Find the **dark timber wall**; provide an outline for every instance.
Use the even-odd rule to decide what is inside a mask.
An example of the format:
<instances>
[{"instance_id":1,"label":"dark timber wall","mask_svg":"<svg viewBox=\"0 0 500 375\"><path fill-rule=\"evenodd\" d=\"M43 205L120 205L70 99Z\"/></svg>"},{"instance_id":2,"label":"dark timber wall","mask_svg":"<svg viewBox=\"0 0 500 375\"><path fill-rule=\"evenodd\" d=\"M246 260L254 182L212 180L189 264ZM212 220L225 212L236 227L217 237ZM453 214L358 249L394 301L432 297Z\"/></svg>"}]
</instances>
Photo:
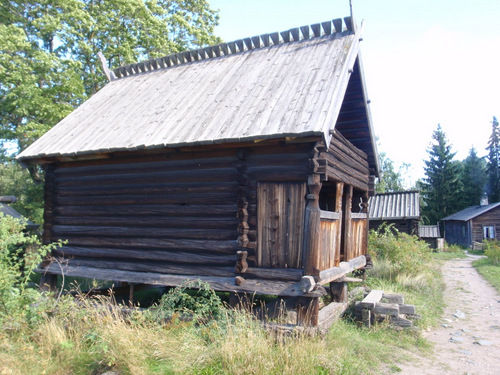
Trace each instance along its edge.
<instances>
[{"instance_id":1,"label":"dark timber wall","mask_svg":"<svg viewBox=\"0 0 500 375\"><path fill-rule=\"evenodd\" d=\"M98 161L62 163L47 169L45 242L63 239L69 242L54 254L70 258L70 265L200 276L235 276L236 251L243 250L248 252L249 267L282 267L301 268L301 261L289 261L302 258L301 238L303 231L303 214L288 206L277 215L296 217L286 235L290 245L283 247L283 243L275 243L268 236L283 219L262 221L262 241L268 244L258 257L257 235L258 227L258 184L280 184L288 190L305 182L310 171L310 152L312 144L280 144L251 148L169 153L154 156L142 155ZM294 192L297 208L305 205L305 190ZM272 279L284 276L264 272L255 277Z\"/></svg>"},{"instance_id":2,"label":"dark timber wall","mask_svg":"<svg viewBox=\"0 0 500 375\"><path fill-rule=\"evenodd\" d=\"M88 277L101 278L111 271L122 280L141 283L160 278L170 285L177 285L188 277L205 277L216 290L231 290L235 277L244 273L246 291L282 295L301 295L300 289L287 283L299 281L304 274L318 276L319 272L338 267L341 261L349 261L366 253L367 225L366 205L368 194L368 177L367 156L337 133L326 150L319 142L265 142L238 147L210 145L205 147L158 151L154 154L143 152L117 154L107 159L73 162L62 162L48 166L46 179L45 242L65 239L68 243L53 254L69 261L69 271L78 276L88 271ZM49 264L49 273L60 273L59 268Z\"/></svg>"},{"instance_id":3,"label":"dark timber wall","mask_svg":"<svg viewBox=\"0 0 500 375\"><path fill-rule=\"evenodd\" d=\"M483 226L493 226L495 231L495 237L497 240L500 236L500 207L496 207L481 215L473 219L472 230L472 238L474 242L481 242L484 238Z\"/></svg>"}]
</instances>

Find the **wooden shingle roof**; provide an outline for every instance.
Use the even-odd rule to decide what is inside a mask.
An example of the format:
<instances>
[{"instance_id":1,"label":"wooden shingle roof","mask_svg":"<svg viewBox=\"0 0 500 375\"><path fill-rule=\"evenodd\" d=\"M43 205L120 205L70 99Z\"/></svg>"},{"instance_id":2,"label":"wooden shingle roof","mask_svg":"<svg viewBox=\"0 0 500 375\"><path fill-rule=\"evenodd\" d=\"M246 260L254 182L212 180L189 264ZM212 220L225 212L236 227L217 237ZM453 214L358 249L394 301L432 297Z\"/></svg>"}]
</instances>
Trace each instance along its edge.
<instances>
[{"instance_id":1,"label":"wooden shingle roof","mask_svg":"<svg viewBox=\"0 0 500 375\"><path fill-rule=\"evenodd\" d=\"M420 219L420 214L419 191L405 191L403 192L396 192L377 194L369 199L369 216L370 220L383 220Z\"/></svg>"},{"instance_id":2,"label":"wooden shingle roof","mask_svg":"<svg viewBox=\"0 0 500 375\"><path fill-rule=\"evenodd\" d=\"M108 152L262 140L275 138L316 137L328 143L342 108L344 115L342 121L343 133L355 128L347 138L368 154L372 169L378 171L377 156L358 51L361 32L353 30L350 19L346 18L345 23L336 20L290 30L181 53L154 60L116 69L109 73L113 80L18 156L19 160L26 162L50 162L50 158L71 157Z\"/></svg>"},{"instance_id":3,"label":"wooden shingle roof","mask_svg":"<svg viewBox=\"0 0 500 375\"><path fill-rule=\"evenodd\" d=\"M496 202L498 203L494 203L486 205L479 205L471 206L453 214L441 219L443 221L468 221L493 209L500 206L500 202Z\"/></svg>"},{"instance_id":4,"label":"wooden shingle roof","mask_svg":"<svg viewBox=\"0 0 500 375\"><path fill-rule=\"evenodd\" d=\"M438 225L419 225L418 230L418 236L421 238L440 238L440 230Z\"/></svg>"}]
</instances>

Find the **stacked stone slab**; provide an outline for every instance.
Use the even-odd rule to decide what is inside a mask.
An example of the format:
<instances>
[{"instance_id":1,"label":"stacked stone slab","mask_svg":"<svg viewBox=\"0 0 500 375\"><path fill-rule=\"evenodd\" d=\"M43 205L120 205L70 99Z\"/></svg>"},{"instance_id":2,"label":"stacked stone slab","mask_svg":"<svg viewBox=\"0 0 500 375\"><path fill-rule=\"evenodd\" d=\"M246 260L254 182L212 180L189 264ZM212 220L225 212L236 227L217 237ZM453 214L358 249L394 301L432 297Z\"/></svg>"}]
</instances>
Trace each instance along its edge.
<instances>
[{"instance_id":1,"label":"stacked stone slab","mask_svg":"<svg viewBox=\"0 0 500 375\"><path fill-rule=\"evenodd\" d=\"M362 322L365 326L369 327L373 324L384 321L388 321L392 325L400 327L408 328L413 326L413 320L421 317L416 313L414 305L404 304L404 297L400 294L387 294L380 290L373 290L366 294L364 299L355 303L355 309L356 319Z\"/></svg>"}]
</instances>

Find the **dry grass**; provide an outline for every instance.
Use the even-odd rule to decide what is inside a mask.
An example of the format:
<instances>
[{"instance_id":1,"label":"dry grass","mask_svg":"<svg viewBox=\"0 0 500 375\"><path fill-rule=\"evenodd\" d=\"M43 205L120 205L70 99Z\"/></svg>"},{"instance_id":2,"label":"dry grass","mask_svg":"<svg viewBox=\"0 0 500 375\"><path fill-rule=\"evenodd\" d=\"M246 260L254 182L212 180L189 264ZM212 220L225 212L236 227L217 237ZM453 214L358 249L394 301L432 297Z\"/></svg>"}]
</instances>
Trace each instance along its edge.
<instances>
[{"instance_id":1,"label":"dry grass","mask_svg":"<svg viewBox=\"0 0 500 375\"><path fill-rule=\"evenodd\" d=\"M4 329L0 334L0 374L101 374L110 370L123 374L279 374L287 373L300 374L341 374L376 373L376 367L398 352L401 342L414 343L417 338L414 333L397 333L387 329L367 330L348 322L340 322L333 327L326 337L318 336L271 334L246 313L225 311L225 317L200 324L175 319L169 322L152 321L148 315L140 310L125 316L119 307L107 301L84 300L77 303L68 299L62 299L57 307L34 321L10 331Z\"/></svg>"}]
</instances>

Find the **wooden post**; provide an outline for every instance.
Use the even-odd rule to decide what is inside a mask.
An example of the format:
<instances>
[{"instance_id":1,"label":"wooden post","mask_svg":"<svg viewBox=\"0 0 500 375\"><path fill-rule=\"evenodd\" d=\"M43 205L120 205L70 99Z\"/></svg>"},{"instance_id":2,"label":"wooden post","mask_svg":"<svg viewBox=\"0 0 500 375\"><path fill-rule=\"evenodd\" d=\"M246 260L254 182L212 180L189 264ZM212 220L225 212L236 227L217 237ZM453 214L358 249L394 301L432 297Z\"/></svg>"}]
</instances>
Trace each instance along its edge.
<instances>
[{"instance_id":1,"label":"wooden post","mask_svg":"<svg viewBox=\"0 0 500 375\"><path fill-rule=\"evenodd\" d=\"M343 192L344 188L344 184L339 182L336 186L335 211L339 213L340 217L339 218L339 228L338 228L336 241L335 258L334 266L337 267L339 266L341 259L341 250L343 225L342 202Z\"/></svg>"},{"instance_id":2,"label":"wooden post","mask_svg":"<svg viewBox=\"0 0 500 375\"><path fill-rule=\"evenodd\" d=\"M331 282L330 285L330 292L332 299L333 302L347 303L348 301L348 293L347 282Z\"/></svg>"},{"instance_id":3,"label":"wooden post","mask_svg":"<svg viewBox=\"0 0 500 375\"><path fill-rule=\"evenodd\" d=\"M308 185L309 193L307 196L307 203L305 217L304 250L304 274L307 275L314 276L317 282L319 277L320 231L320 220L321 212L319 204L319 194L321 187L321 176L318 174L311 174L308 179Z\"/></svg>"},{"instance_id":4,"label":"wooden post","mask_svg":"<svg viewBox=\"0 0 500 375\"><path fill-rule=\"evenodd\" d=\"M343 211L344 215L343 222L344 232L343 251L343 261L348 261L352 256L352 226L351 217L352 203L353 189L352 185L348 185L346 188Z\"/></svg>"},{"instance_id":5,"label":"wooden post","mask_svg":"<svg viewBox=\"0 0 500 375\"><path fill-rule=\"evenodd\" d=\"M297 304L297 324L303 326L318 326L319 302L319 297L299 297Z\"/></svg>"},{"instance_id":6,"label":"wooden post","mask_svg":"<svg viewBox=\"0 0 500 375\"><path fill-rule=\"evenodd\" d=\"M130 307L133 307L134 299L134 283L130 283L129 288L129 290L128 303Z\"/></svg>"},{"instance_id":7,"label":"wooden post","mask_svg":"<svg viewBox=\"0 0 500 375\"><path fill-rule=\"evenodd\" d=\"M42 274L40 281L40 289L45 292L54 292L57 288L57 275L51 274L45 273L47 274Z\"/></svg>"}]
</instances>

